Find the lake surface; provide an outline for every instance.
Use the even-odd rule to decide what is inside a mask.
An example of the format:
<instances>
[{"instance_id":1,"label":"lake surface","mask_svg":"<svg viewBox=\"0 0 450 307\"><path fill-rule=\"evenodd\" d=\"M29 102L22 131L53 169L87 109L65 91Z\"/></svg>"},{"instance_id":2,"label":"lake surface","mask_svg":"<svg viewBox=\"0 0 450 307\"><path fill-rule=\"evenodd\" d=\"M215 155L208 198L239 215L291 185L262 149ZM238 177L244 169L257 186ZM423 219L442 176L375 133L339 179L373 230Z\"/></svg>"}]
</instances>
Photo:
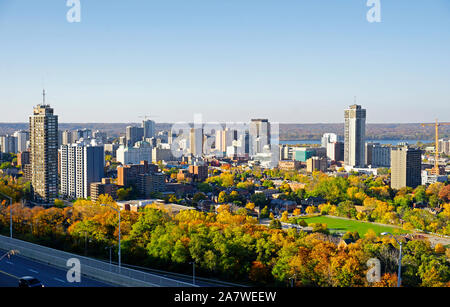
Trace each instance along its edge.
<instances>
[{"instance_id":1,"label":"lake surface","mask_svg":"<svg viewBox=\"0 0 450 307\"><path fill-rule=\"evenodd\" d=\"M389 145L387 144L394 145L398 145L399 143L406 142L409 144L414 145L418 142L427 143L434 143L434 140L405 140L395 139L392 139L388 140L366 140L366 142L381 143L379 144L385 145ZM290 140L288 141L280 141L280 145L291 145L306 144L310 145L317 144L321 144L321 140Z\"/></svg>"}]
</instances>

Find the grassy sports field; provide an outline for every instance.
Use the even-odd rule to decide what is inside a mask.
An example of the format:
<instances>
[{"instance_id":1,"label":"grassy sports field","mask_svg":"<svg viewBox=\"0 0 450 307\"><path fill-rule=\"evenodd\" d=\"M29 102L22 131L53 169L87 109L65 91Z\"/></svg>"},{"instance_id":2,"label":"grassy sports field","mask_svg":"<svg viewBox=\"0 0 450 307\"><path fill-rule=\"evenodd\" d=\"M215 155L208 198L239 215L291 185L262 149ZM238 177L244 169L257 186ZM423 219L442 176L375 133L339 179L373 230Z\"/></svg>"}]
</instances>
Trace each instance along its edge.
<instances>
[{"instance_id":1,"label":"grassy sports field","mask_svg":"<svg viewBox=\"0 0 450 307\"><path fill-rule=\"evenodd\" d=\"M316 216L312 217L307 217L303 218L307 224L316 223L326 223L331 233L344 233L348 231L357 231L361 237L371 228L375 233L379 234L383 232L390 232L394 234L401 232L402 233L406 233L408 232L394 227L384 226L379 225L365 222L335 218L324 216Z\"/></svg>"}]
</instances>

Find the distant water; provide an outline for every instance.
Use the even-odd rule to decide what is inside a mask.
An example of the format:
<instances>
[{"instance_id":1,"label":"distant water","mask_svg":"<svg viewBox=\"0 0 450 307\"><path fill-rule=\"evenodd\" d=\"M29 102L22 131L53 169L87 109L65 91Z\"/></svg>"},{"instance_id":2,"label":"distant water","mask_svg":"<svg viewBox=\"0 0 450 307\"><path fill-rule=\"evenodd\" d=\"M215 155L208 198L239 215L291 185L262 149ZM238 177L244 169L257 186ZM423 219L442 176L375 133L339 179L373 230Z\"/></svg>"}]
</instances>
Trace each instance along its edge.
<instances>
[{"instance_id":1,"label":"distant water","mask_svg":"<svg viewBox=\"0 0 450 307\"><path fill-rule=\"evenodd\" d=\"M366 140L366 142L381 143L379 144L385 145L389 145L387 144L393 145L397 145L400 143L406 142L409 144L414 145L418 142L427 143L432 143L435 141L431 140L408 140L393 139L389 140ZM310 145L317 144L321 144L321 140L290 140L288 141L280 141L280 145L292 145L305 144Z\"/></svg>"}]
</instances>

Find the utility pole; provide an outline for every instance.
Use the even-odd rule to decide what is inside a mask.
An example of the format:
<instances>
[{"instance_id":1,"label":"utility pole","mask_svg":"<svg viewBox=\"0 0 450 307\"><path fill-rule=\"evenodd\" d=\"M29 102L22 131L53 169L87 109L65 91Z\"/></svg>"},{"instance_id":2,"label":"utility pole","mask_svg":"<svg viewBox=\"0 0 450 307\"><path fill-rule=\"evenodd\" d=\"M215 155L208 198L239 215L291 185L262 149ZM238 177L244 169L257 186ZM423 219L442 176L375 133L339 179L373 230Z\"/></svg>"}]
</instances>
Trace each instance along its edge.
<instances>
[{"instance_id":1,"label":"utility pole","mask_svg":"<svg viewBox=\"0 0 450 307\"><path fill-rule=\"evenodd\" d=\"M105 206L109 207L118 213L118 223L119 221L118 228L119 233L118 244L118 260L119 272L120 274L121 266L121 225L120 227L121 221L121 216L120 209L117 209L110 205L106 204L101 204L101 206Z\"/></svg>"}]
</instances>

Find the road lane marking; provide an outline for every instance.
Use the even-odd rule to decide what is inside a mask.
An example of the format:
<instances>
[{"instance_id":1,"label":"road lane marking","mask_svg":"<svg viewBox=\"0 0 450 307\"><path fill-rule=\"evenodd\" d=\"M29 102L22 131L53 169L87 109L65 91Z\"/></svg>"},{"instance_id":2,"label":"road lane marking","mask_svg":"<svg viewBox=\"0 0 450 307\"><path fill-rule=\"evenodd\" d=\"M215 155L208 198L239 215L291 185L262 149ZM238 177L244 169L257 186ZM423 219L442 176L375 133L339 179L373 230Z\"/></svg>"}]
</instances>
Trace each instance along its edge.
<instances>
[{"instance_id":1,"label":"road lane marking","mask_svg":"<svg viewBox=\"0 0 450 307\"><path fill-rule=\"evenodd\" d=\"M20 278L16 276L6 272L0 270L0 273L14 278L16 279L20 279Z\"/></svg>"},{"instance_id":2,"label":"road lane marking","mask_svg":"<svg viewBox=\"0 0 450 307\"><path fill-rule=\"evenodd\" d=\"M29 271L35 273L35 274L39 274L39 272L35 270L31 269L28 269Z\"/></svg>"},{"instance_id":3,"label":"road lane marking","mask_svg":"<svg viewBox=\"0 0 450 307\"><path fill-rule=\"evenodd\" d=\"M64 283L66 282L58 278L54 278L54 280Z\"/></svg>"}]
</instances>

